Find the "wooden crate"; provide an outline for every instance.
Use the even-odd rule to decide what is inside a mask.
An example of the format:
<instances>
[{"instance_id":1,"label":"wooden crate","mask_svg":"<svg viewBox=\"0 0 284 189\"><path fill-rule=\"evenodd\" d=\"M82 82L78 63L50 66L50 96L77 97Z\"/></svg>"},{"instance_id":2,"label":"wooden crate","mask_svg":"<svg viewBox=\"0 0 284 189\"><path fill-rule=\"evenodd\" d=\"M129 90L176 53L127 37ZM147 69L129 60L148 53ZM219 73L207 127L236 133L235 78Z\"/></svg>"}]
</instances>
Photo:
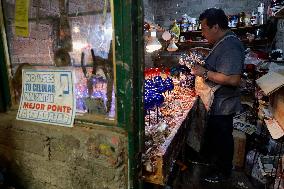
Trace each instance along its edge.
<instances>
[{"instance_id":1,"label":"wooden crate","mask_svg":"<svg viewBox=\"0 0 284 189\"><path fill-rule=\"evenodd\" d=\"M246 141L246 137L245 133L234 129L233 131L234 143L234 152L233 161L233 165L238 168L242 168L244 164L245 156Z\"/></svg>"},{"instance_id":2,"label":"wooden crate","mask_svg":"<svg viewBox=\"0 0 284 189\"><path fill-rule=\"evenodd\" d=\"M281 88L273 94L270 97L271 106L273 115L276 120L283 130L284 130L284 87Z\"/></svg>"}]
</instances>

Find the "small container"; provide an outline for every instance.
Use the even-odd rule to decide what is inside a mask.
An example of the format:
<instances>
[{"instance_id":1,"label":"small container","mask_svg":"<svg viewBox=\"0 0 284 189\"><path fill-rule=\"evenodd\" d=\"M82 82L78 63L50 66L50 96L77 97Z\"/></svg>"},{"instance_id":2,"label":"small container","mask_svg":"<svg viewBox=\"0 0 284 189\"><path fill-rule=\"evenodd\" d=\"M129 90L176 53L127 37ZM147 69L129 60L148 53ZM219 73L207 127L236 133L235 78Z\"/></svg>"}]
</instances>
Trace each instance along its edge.
<instances>
[{"instance_id":1,"label":"small container","mask_svg":"<svg viewBox=\"0 0 284 189\"><path fill-rule=\"evenodd\" d=\"M263 14L264 14L264 3L260 3L260 5L258 7L258 13Z\"/></svg>"},{"instance_id":2,"label":"small container","mask_svg":"<svg viewBox=\"0 0 284 189\"><path fill-rule=\"evenodd\" d=\"M257 25L257 15L253 12L252 11L251 17L250 21L251 19L251 25Z\"/></svg>"},{"instance_id":3,"label":"small container","mask_svg":"<svg viewBox=\"0 0 284 189\"><path fill-rule=\"evenodd\" d=\"M185 42L185 37L184 36L180 36L180 42Z\"/></svg>"}]
</instances>

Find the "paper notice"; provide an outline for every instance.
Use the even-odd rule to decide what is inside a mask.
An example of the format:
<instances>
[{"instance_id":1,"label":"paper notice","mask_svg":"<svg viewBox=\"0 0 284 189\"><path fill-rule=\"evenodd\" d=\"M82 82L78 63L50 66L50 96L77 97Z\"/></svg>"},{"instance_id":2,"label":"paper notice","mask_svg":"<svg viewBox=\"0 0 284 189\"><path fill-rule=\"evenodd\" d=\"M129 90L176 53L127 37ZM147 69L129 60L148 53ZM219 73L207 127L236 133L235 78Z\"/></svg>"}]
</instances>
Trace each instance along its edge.
<instances>
[{"instance_id":1,"label":"paper notice","mask_svg":"<svg viewBox=\"0 0 284 189\"><path fill-rule=\"evenodd\" d=\"M28 22L28 18L29 4L29 0L16 0L15 17L15 32L17 36L29 37Z\"/></svg>"},{"instance_id":2,"label":"paper notice","mask_svg":"<svg viewBox=\"0 0 284 189\"><path fill-rule=\"evenodd\" d=\"M69 127L73 127L76 109L76 101L74 89L74 75L73 71L69 70L40 70L24 69L22 73L22 90L21 99L16 119L26 121L36 122Z\"/></svg>"},{"instance_id":3,"label":"paper notice","mask_svg":"<svg viewBox=\"0 0 284 189\"><path fill-rule=\"evenodd\" d=\"M274 139L278 139L284 135L284 131L283 130L276 120L274 119L266 119L264 120L269 131L272 138Z\"/></svg>"}]
</instances>

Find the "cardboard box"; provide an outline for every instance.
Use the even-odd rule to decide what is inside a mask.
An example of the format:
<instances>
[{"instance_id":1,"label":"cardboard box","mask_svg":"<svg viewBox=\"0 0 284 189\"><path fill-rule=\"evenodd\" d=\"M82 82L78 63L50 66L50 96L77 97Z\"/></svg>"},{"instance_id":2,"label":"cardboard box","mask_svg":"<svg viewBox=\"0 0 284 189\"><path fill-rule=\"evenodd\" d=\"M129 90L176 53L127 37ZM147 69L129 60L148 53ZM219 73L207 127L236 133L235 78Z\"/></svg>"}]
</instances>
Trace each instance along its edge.
<instances>
[{"instance_id":1,"label":"cardboard box","mask_svg":"<svg viewBox=\"0 0 284 189\"><path fill-rule=\"evenodd\" d=\"M253 166L252 175L252 177L264 184L266 184L269 180L269 178L274 177L275 177L278 158L274 156L259 156L257 159L257 160Z\"/></svg>"},{"instance_id":2,"label":"cardboard box","mask_svg":"<svg viewBox=\"0 0 284 189\"><path fill-rule=\"evenodd\" d=\"M283 130L284 128L284 87L281 88L270 96L270 104L273 116L274 116L274 119L276 119L278 123L281 127Z\"/></svg>"},{"instance_id":3,"label":"cardboard box","mask_svg":"<svg viewBox=\"0 0 284 189\"><path fill-rule=\"evenodd\" d=\"M281 130L284 131L284 70L276 72L270 72L256 80L256 82L258 85L264 92L268 97L269 95L270 103L270 109L273 117L270 119L274 119L273 124L271 127L268 124L268 129L272 137L272 138L277 139L283 136L284 132L279 137L279 132L272 128L280 127Z\"/></svg>"},{"instance_id":4,"label":"cardboard box","mask_svg":"<svg viewBox=\"0 0 284 189\"><path fill-rule=\"evenodd\" d=\"M244 164L245 157L246 141L246 135L245 133L234 129L233 131L234 143L234 150L233 165L237 168L242 168Z\"/></svg>"}]
</instances>

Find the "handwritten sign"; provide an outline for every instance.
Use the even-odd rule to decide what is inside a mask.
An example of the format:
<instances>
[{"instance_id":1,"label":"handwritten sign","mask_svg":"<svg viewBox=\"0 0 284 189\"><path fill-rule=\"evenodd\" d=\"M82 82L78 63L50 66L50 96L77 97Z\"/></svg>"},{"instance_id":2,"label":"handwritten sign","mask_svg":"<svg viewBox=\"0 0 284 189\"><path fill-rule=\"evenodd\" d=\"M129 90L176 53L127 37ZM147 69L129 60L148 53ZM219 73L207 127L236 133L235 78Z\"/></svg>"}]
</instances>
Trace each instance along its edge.
<instances>
[{"instance_id":1,"label":"handwritten sign","mask_svg":"<svg viewBox=\"0 0 284 189\"><path fill-rule=\"evenodd\" d=\"M73 72L66 70L34 70L28 69L23 71L23 75L22 92L20 104L18 111L17 118L19 120L31 121L35 122L51 124L63 126L72 127L73 125L75 115L76 107L74 92Z\"/></svg>"}]
</instances>

